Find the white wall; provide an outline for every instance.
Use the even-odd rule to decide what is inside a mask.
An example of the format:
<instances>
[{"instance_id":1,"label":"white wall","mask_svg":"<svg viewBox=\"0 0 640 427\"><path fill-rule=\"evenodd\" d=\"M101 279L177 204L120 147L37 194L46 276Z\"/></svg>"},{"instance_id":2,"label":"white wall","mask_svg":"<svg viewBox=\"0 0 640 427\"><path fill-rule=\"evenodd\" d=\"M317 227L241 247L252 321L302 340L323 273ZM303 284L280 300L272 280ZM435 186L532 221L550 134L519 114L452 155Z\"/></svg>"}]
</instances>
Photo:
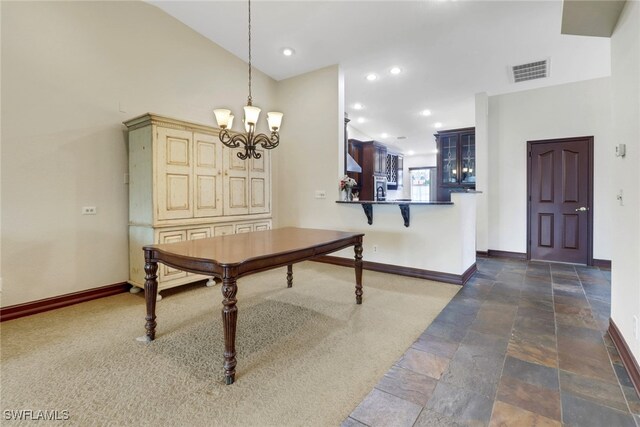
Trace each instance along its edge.
<instances>
[{"instance_id":1,"label":"white wall","mask_svg":"<svg viewBox=\"0 0 640 427\"><path fill-rule=\"evenodd\" d=\"M477 251L486 252L489 248L489 201L490 195L488 190L489 186L489 177L491 173L489 154L489 104L487 93L480 93L475 95L475 113L476 121L475 125L476 159L476 190L480 192L477 197L478 202L477 211Z\"/></svg>"},{"instance_id":2,"label":"white wall","mask_svg":"<svg viewBox=\"0 0 640 427\"><path fill-rule=\"evenodd\" d=\"M611 39L612 75L613 136L607 150L607 156L612 157L616 143L626 143L627 153L624 158L614 158L611 168L612 190L607 201L613 208L612 217L609 223L614 242L612 261L612 318L620 330L636 359L640 361L640 343L634 336L633 315L640 316L640 176L637 171L640 160L640 3L636 1L627 1ZM623 190L624 202L622 206L616 201L614 196L619 190Z\"/></svg>"},{"instance_id":3,"label":"white wall","mask_svg":"<svg viewBox=\"0 0 640 427\"><path fill-rule=\"evenodd\" d=\"M612 190L610 176L614 159L611 149L612 134L611 117L611 78L602 78L497 96L489 96L489 150L489 171L487 194L489 198L488 249L526 253L526 226L527 210L526 195L527 141L580 136L594 136L594 245L593 252L594 258L609 260L612 254L612 240L609 228L613 221Z\"/></svg>"},{"instance_id":4,"label":"white wall","mask_svg":"<svg viewBox=\"0 0 640 427\"><path fill-rule=\"evenodd\" d=\"M274 186L279 194L277 200L277 225L362 231L366 234L364 241L364 260L461 275L475 260L475 234L473 230L475 222L475 195L460 195L460 199L454 206L411 206L411 227L405 228L398 205L374 206L373 225L368 225L361 205L335 204L339 199L338 182L342 171L340 161L343 151L343 110L342 76L336 65L278 82L278 102L289 115L281 133L282 147L274 151L274 160L278 165L273 172ZM327 199L314 199L315 190L326 190ZM353 258L353 250L346 250L337 255Z\"/></svg>"},{"instance_id":5,"label":"white wall","mask_svg":"<svg viewBox=\"0 0 640 427\"><path fill-rule=\"evenodd\" d=\"M245 63L154 7L142 2L1 2L2 112L1 194L3 307L125 281L128 277L128 190L123 178L127 168L127 139L122 122L146 111L213 125L213 107L230 107L239 118L247 95ZM275 107L275 81L254 69L254 101L264 112ZM80 216L81 206L97 206L97 216Z\"/></svg>"}]
</instances>

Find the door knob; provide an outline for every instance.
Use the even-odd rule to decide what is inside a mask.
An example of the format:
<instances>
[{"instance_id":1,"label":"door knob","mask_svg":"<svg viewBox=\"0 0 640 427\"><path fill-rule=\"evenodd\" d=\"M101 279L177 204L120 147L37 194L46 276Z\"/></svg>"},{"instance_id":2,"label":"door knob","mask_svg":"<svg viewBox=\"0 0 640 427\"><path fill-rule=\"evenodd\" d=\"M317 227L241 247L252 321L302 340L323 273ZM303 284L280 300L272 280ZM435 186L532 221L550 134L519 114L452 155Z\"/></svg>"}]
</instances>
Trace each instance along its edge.
<instances>
[{"instance_id":1,"label":"door knob","mask_svg":"<svg viewBox=\"0 0 640 427\"><path fill-rule=\"evenodd\" d=\"M581 208L576 208L575 211L579 211L582 212L587 211L590 209L586 207L579 207Z\"/></svg>"}]
</instances>

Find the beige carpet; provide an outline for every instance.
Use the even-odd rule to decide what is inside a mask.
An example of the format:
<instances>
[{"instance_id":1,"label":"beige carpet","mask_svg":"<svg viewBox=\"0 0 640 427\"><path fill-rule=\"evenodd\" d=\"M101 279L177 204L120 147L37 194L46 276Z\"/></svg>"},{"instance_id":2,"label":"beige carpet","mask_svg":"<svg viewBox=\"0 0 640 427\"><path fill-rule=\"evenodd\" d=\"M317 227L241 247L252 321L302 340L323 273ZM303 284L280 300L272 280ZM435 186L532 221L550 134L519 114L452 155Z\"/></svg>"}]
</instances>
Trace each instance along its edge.
<instances>
[{"instance_id":1,"label":"beige carpet","mask_svg":"<svg viewBox=\"0 0 640 427\"><path fill-rule=\"evenodd\" d=\"M235 385L223 385L222 362L221 294L219 285L213 288L190 285L170 293L157 305L158 325L156 341L147 345L134 339L144 333L144 301L142 295L122 294L1 324L0 410L69 410L70 420L63 425L155 425L337 426L345 418L458 291L458 286L364 271L364 301L362 306L355 305L353 269L310 262L294 265L294 288L286 289L286 269L278 269L240 279L238 297L237 371Z\"/></svg>"}]
</instances>

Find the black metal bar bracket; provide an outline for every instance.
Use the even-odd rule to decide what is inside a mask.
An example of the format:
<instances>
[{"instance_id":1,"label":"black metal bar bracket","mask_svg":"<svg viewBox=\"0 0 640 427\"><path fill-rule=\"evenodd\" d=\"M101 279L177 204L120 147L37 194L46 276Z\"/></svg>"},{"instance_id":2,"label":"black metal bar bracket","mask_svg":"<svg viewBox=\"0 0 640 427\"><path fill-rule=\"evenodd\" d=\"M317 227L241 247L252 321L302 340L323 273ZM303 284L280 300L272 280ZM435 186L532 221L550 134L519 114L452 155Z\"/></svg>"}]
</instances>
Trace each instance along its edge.
<instances>
[{"instance_id":1,"label":"black metal bar bracket","mask_svg":"<svg viewBox=\"0 0 640 427\"><path fill-rule=\"evenodd\" d=\"M367 221L369 225L373 225L373 205L371 204L365 203L361 205L367 218Z\"/></svg>"},{"instance_id":2,"label":"black metal bar bracket","mask_svg":"<svg viewBox=\"0 0 640 427\"><path fill-rule=\"evenodd\" d=\"M410 224L410 205L406 204L400 204L399 206L404 222L404 226L409 228Z\"/></svg>"}]
</instances>

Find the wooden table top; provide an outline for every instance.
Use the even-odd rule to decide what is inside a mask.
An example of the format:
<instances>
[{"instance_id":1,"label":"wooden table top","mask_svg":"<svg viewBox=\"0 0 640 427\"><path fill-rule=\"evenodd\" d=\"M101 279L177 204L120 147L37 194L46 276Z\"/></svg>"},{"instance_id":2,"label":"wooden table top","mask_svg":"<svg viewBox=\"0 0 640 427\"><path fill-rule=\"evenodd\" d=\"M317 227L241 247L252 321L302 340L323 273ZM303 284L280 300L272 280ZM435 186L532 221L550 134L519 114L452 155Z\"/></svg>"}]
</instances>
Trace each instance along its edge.
<instances>
[{"instance_id":1,"label":"wooden table top","mask_svg":"<svg viewBox=\"0 0 640 427\"><path fill-rule=\"evenodd\" d=\"M270 230L221 236L174 243L147 245L144 249L196 260L208 261L222 266L237 265L248 261L312 248L364 235L363 233L289 227Z\"/></svg>"}]
</instances>

